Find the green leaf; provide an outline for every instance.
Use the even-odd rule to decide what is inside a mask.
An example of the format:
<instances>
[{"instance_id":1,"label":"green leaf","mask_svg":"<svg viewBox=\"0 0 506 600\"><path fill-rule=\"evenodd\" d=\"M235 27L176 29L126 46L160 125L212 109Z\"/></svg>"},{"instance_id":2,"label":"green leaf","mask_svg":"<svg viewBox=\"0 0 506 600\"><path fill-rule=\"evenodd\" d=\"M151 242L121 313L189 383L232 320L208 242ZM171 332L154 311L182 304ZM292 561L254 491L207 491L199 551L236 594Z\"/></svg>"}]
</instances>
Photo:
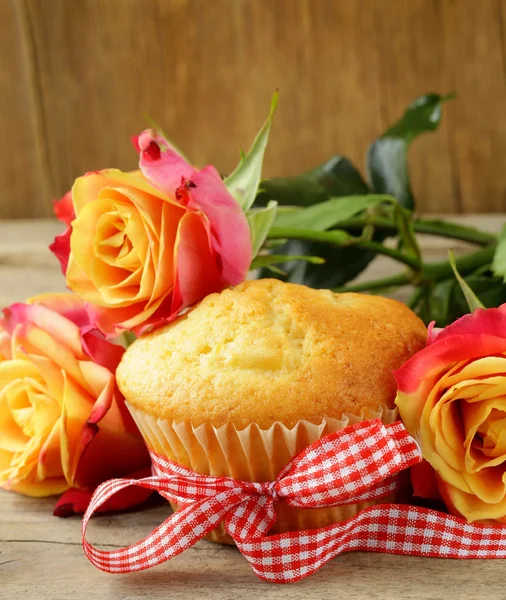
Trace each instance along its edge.
<instances>
[{"instance_id":1,"label":"green leaf","mask_svg":"<svg viewBox=\"0 0 506 600\"><path fill-rule=\"evenodd\" d=\"M313 264L322 264L325 262L323 258L312 256L305 256L283 255L266 254L258 256L253 260L251 267L252 270L258 268L269 267L273 265L288 263L292 261L304 261Z\"/></svg>"},{"instance_id":2,"label":"green leaf","mask_svg":"<svg viewBox=\"0 0 506 600\"><path fill-rule=\"evenodd\" d=\"M466 281L462 277L459 273L456 266L454 256L452 251L450 249L449 254L449 261L458 283L459 284L463 294L465 297L469 307L470 312L474 312L477 308L484 308L483 304L476 295Z\"/></svg>"},{"instance_id":3,"label":"green leaf","mask_svg":"<svg viewBox=\"0 0 506 600\"><path fill-rule=\"evenodd\" d=\"M224 181L227 188L244 210L247 211L252 205L257 195L260 182L264 155L268 140L273 117L275 112L278 100L278 93L276 92L272 98L270 112L268 117L262 128L257 135L250 149L246 155L241 154L241 160L236 168ZM269 198L270 201L275 198Z\"/></svg>"},{"instance_id":4,"label":"green leaf","mask_svg":"<svg viewBox=\"0 0 506 600\"><path fill-rule=\"evenodd\" d=\"M253 256L254 258L262 246L275 220L277 211L277 202L271 201L265 208L251 209L246 215L250 226L253 252Z\"/></svg>"},{"instance_id":5,"label":"green leaf","mask_svg":"<svg viewBox=\"0 0 506 600\"><path fill-rule=\"evenodd\" d=\"M362 196L351 196L335 198L304 208L300 208L288 211L279 211L275 223L275 227L285 228L310 229L317 231L324 231L331 228L365 210L385 202L396 203L396 199L386 195L371 195Z\"/></svg>"},{"instance_id":6,"label":"green leaf","mask_svg":"<svg viewBox=\"0 0 506 600\"><path fill-rule=\"evenodd\" d=\"M144 118L150 128L163 137L169 146L169 148L173 150L182 158L187 162L191 164L191 162L180 149L176 144L172 142L159 124L147 114L144 114Z\"/></svg>"},{"instance_id":7,"label":"green leaf","mask_svg":"<svg viewBox=\"0 0 506 600\"><path fill-rule=\"evenodd\" d=\"M398 248L407 254L412 256L421 262L421 253L416 235L412 218L412 213L397 203L394 206L394 220L399 232L399 237Z\"/></svg>"},{"instance_id":8,"label":"green leaf","mask_svg":"<svg viewBox=\"0 0 506 600\"><path fill-rule=\"evenodd\" d=\"M310 171L292 177L268 179L263 181L257 199L257 204L264 204L270 200L276 200L280 205L295 206L309 206L336 197L368 194L370 190L358 171L349 160L342 156L336 155L322 165Z\"/></svg>"},{"instance_id":9,"label":"green leaf","mask_svg":"<svg viewBox=\"0 0 506 600\"><path fill-rule=\"evenodd\" d=\"M434 285L425 285L421 292L421 302L414 310L427 325L434 320L438 326L443 327L452 322L449 320L452 309L452 301L455 287L458 283L453 279L449 279Z\"/></svg>"},{"instance_id":10,"label":"green leaf","mask_svg":"<svg viewBox=\"0 0 506 600\"><path fill-rule=\"evenodd\" d=\"M464 315L469 313L469 305L460 286L456 280L450 279L435 285L431 293L430 309L423 315L421 310L415 310L427 324L435 320L438 326L445 327ZM484 306L486 308L496 307L506 303L506 284L500 279L494 277L490 273L486 274L475 274L465 277L465 283L472 289Z\"/></svg>"},{"instance_id":11,"label":"green leaf","mask_svg":"<svg viewBox=\"0 0 506 600\"><path fill-rule=\"evenodd\" d=\"M485 308L495 308L506 303L506 284L500 279L495 278L489 275L472 275L465 278L466 283L475 293L479 298ZM454 294L452 300L452 307L451 322L468 312L467 302L461 288L455 285Z\"/></svg>"},{"instance_id":12,"label":"green leaf","mask_svg":"<svg viewBox=\"0 0 506 600\"><path fill-rule=\"evenodd\" d=\"M400 120L393 124L379 139L372 143L368 150L367 157L367 172L369 184L375 192L389 194L395 196L401 205L412 210L415 206L408 171L407 154L410 143L419 135L423 133L436 130L440 123L443 103L454 97L454 95L448 95L428 94L417 98L409 106Z\"/></svg>"},{"instance_id":13,"label":"green leaf","mask_svg":"<svg viewBox=\"0 0 506 600\"><path fill-rule=\"evenodd\" d=\"M336 155L324 164L310 171L297 176L263 181L257 203L262 204L271 199L277 200L281 206L298 206L305 207L337 197L362 196L368 194L370 190L358 171L349 160L342 156ZM341 286L361 272L374 257L374 253L354 248L337 248L324 244L295 240L287 242L278 252L284 254L322 256L326 262L322 266L298 261L290 268L286 267L287 275L282 279L295 283L302 283L311 287L320 288Z\"/></svg>"},{"instance_id":14,"label":"green leaf","mask_svg":"<svg viewBox=\"0 0 506 600\"><path fill-rule=\"evenodd\" d=\"M380 140L371 145L370 152L369 178L373 185L373 192L391 194L397 198L408 208L413 205L407 170L406 154L409 143L420 133L436 128L440 118L440 106L448 97L429 95L415 101L408 109L403 119L391 127ZM262 184L257 202L264 203L271 199L276 200L282 206L309 206L339 197L362 196L369 194L371 190L353 164L343 156L337 155L324 164L313 170L294 177L266 180ZM298 263L291 269L287 269L285 280L317 287L340 287L356 277L371 261L376 255L372 252L357 248L333 248L327 245L315 242L289 241L279 252L283 254L314 255L323 257L327 262L318 266L306 263ZM375 230L373 241L381 242L387 237L386 232ZM388 151L392 144L399 146L393 151ZM416 249L411 242L411 252ZM404 244L410 240L406 236Z\"/></svg>"},{"instance_id":15,"label":"green leaf","mask_svg":"<svg viewBox=\"0 0 506 600\"><path fill-rule=\"evenodd\" d=\"M495 275L499 277L502 277L505 282L506 280L506 225L504 225L498 237L498 243L495 252L492 264L492 270Z\"/></svg>"}]
</instances>

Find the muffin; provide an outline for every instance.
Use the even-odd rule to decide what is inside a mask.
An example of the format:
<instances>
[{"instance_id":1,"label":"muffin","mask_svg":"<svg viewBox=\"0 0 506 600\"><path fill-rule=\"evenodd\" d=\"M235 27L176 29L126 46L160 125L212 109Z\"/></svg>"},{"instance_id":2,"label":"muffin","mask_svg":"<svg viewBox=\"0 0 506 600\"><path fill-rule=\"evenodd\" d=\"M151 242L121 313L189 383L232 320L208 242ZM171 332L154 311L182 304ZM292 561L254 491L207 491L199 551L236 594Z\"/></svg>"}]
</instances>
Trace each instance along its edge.
<instances>
[{"instance_id":1,"label":"muffin","mask_svg":"<svg viewBox=\"0 0 506 600\"><path fill-rule=\"evenodd\" d=\"M338 294L274 280L263 279L244 283L218 294L213 294L172 323L135 341L125 353L117 372L118 384L150 450L199 473L260 482L273 480L292 457L319 438L358 421L379 417L386 424L396 421L397 415L394 405L396 386L392 373L426 344L426 327L408 307L397 301L377 296L349 293ZM282 503L276 504L277 520L273 531L312 529L347 519L372 502L321 509L296 509ZM231 543L221 524L210 536L214 541Z\"/></svg>"}]
</instances>

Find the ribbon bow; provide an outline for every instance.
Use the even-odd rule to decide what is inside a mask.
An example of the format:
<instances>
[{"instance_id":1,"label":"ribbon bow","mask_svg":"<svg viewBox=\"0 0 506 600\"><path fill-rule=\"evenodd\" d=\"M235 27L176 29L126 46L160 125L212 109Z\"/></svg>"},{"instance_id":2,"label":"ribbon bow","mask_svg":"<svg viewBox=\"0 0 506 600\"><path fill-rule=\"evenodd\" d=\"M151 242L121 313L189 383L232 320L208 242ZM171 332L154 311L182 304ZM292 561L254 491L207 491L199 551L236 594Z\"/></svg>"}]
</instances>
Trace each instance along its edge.
<instances>
[{"instance_id":1,"label":"ribbon bow","mask_svg":"<svg viewBox=\"0 0 506 600\"><path fill-rule=\"evenodd\" d=\"M230 478L201 475L152 453L154 476L141 479L117 479L106 482L97 489L83 518L83 548L91 562L101 570L113 573L133 572L157 565L188 549L223 521L228 532L257 575L264 580L284 583L296 581L314 572L336 555L351 550L360 550L423 556L441 556L471 558L506 557L506 527L471 525L460 519L418 507L390 504L368 507L351 519L316 530L267 535L276 520L274 504L282 500L293 507L320 508L378 499L394 492L400 485L399 472L421 461L420 449L400 422L385 427L379 419L356 424L320 439L294 458L273 482L264 483L241 481ZM88 521L94 512L114 494L133 484L156 491L181 507L144 539L126 548L110 551L96 550L85 538Z\"/></svg>"}]
</instances>

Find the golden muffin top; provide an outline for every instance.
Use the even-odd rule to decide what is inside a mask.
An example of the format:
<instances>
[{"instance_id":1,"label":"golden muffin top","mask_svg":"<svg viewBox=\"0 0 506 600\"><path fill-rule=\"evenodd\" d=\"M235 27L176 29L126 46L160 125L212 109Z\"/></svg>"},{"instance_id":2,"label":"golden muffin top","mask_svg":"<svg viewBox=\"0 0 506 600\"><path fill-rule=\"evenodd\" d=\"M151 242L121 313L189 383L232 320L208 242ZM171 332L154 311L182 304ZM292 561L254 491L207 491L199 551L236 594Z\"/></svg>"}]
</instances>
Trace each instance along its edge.
<instances>
[{"instance_id":1,"label":"golden muffin top","mask_svg":"<svg viewBox=\"0 0 506 600\"><path fill-rule=\"evenodd\" d=\"M177 421L191 421L195 426L207 421L218 427L229 422L240 428L253 422L266 429L278 420L290 427L302 418L318 424L323 417L340 418L344 412L358 414L366 407L393 406L396 388L392 372L426 344L426 327L408 307L397 301L377 296L351 293L338 294L268 279L244 282L232 289L208 296L192 310L165 327L138 339L126 351L117 372L118 385L130 404L154 416Z\"/></svg>"}]
</instances>

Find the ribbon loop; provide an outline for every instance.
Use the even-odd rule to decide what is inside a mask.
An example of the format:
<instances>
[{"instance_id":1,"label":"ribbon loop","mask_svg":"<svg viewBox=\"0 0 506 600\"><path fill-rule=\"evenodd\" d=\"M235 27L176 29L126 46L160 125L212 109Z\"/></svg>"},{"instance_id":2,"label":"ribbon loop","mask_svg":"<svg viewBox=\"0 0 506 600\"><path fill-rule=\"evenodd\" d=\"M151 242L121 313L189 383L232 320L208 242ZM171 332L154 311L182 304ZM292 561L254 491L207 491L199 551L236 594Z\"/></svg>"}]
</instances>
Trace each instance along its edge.
<instances>
[{"instance_id":1,"label":"ribbon loop","mask_svg":"<svg viewBox=\"0 0 506 600\"><path fill-rule=\"evenodd\" d=\"M184 506L170 516L152 532L142 540L125 548L111 551L105 551L94 548L86 539L86 532L89 521L94 511L110 497L121 490L131 485L137 485L153 489L150 481L126 479L106 482L97 489L83 518L82 531L83 548L90 561L101 570L112 573L121 573L143 570L162 563L189 548L215 528L227 513L230 507L240 503L242 499L241 493L235 490L229 490Z\"/></svg>"},{"instance_id":2,"label":"ribbon loop","mask_svg":"<svg viewBox=\"0 0 506 600\"><path fill-rule=\"evenodd\" d=\"M301 453L286 467L278 480L277 491L291 506L317 508L360 502L380 498L392 493L399 485L397 473L421 461L421 453L416 443L399 421L388 428L378 419L373 421L361 422L329 435L310 446Z\"/></svg>"}]
</instances>

